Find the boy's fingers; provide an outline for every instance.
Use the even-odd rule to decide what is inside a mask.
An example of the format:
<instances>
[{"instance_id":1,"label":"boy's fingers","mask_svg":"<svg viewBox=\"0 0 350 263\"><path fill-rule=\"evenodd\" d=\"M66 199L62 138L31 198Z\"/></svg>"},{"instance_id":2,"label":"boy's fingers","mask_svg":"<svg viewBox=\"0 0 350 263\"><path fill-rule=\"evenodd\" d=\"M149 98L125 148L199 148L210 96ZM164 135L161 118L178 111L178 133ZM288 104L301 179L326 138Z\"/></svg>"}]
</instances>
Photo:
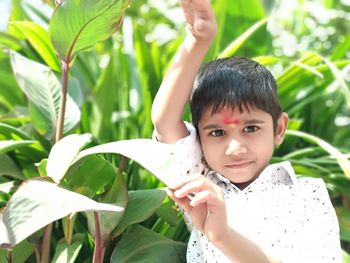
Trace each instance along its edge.
<instances>
[{"instance_id":1,"label":"boy's fingers","mask_svg":"<svg viewBox=\"0 0 350 263\"><path fill-rule=\"evenodd\" d=\"M185 184L180 188L174 192L174 193L177 198L181 198L185 196L205 190L209 190L215 193L219 193L217 192L221 190L217 186L206 178L204 177L200 177L200 178L190 181Z\"/></svg>"},{"instance_id":2,"label":"boy's fingers","mask_svg":"<svg viewBox=\"0 0 350 263\"><path fill-rule=\"evenodd\" d=\"M175 202L184 210L188 213L190 212L192 208L189 203L190 201L191 200L187 197L182 198L178 198L175 196L173 191L169 189L166 190L168 191L166 191L169 197Z\"/></svg>"},{"instance_id":3,"label":"boy's fingers","mask_svg":"<svg viewBox=\"0 0 350 263\"><path fill-rule=\"evenodd\" d=\"M182 177L175 182L173 181L171 185L167 187L169 187L169 189L174 190L181 188L181 187L190 182L198 179L203 177L204 178L202 174L196 173L197 174L193 174L186 176Z\"/></svg>"}]
</instances>

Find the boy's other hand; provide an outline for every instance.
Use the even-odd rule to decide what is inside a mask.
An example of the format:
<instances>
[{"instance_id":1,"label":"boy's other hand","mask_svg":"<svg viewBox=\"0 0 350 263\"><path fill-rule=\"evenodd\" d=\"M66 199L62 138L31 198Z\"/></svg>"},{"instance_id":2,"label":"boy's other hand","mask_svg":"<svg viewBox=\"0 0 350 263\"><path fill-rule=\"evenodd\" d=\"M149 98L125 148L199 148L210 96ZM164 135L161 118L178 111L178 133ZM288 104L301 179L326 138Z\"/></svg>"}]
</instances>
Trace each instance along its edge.
<instances>
[{"instance_id":1,"label":"boy's other hand","mask_svg":"<svg viewBox=\"0 0 350 263\"><path fill-rule=\"evenodd\" d=\"M200 175L194 175L186 177L180 181L176 187L168 191L168 195L183 208L190 217L194 226L206 236L208 240L214 243L219 242L222 237L229 232L230 227L228 226L226 212L225 203L222 189L207 178Z\"/></svg>"},{"instance_id":2,"label":"boy's other hand","mask_svg":"<svg viewBox=\"0 0 350 263\"><path fill-rule=\"evenodd\" d=\"M210 0L180 0L180 4L182 8L187 24L187 28L191 33L195 40L200 41L213 40L215 36L217 29L217 24L214 13L211 6Z\"/></svg>"}]
</instances>

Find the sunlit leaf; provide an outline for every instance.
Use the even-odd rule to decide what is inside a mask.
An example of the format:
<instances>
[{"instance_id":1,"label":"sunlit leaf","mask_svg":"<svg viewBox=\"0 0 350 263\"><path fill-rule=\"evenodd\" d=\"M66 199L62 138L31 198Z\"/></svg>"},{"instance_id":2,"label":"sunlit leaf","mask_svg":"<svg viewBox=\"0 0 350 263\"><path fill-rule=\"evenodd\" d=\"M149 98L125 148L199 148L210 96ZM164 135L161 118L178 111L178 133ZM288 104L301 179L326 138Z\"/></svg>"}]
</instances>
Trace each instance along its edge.
<instances>
[{"instance_id":1,"label":"sunlit leaf","mask_svg":"<svg viewBox=\"0 0 350 263\"><path fill-rule=\"evenodd\" d=\"M315 136L301 131L287 130L286 133L288 135L296 136L311 142L317 144L327 152L333 157L336 158L337 161L339 165L342 169L344 173L347 178L350 178L350 161L346 158L347 157L343 154L336 148L327 142Z\"/></svg>"},{"instance_id":2,"label":"sunlit leaf","mask_svg":"<svg viewBox=\"0 0 350 263\"><path fill-rule=\"evenodd\" d=\"M268 19L269 18L266 18L256 23L252 26L244 33L242 34L235 40L220 54L219 54L218 58L224 58L232 56L244 43L248 40L251 35L255 32L262 26L267 23Z\"/></svg>"},{"instance_id":3,"label":"sunlit leaf","mask_svg":"<svg viewBox=\"0 0 350 263\"><path fill-rule=\"evenodd\" d=\"M33 61L29 60L15 52L11 52L11 63L18 82L22 90L35 107L35 111L39 114L35 116L40 120L36 121L45 126L40 128L39 131L43 130L46 134L41 134L49 138L53 137L58 118L61 99L61 84L53 73L48 67ZM67 96L66 111L64 125L64 132L66 133L76 127L80 119L80 111L78 107L68 94ZM33 121L34 125L36 123L34 119Z\"/></svg>"},{"instance_id":4,"label":"sunlit leaf","mask_svg":"<svg viewBox=\"0 0 350 263\"><path fill-rule=\"evenodd\" d=\"M0 154L5 153L12 150L22 147L30 145L34 143L36 143L36 141L22 140L18 141L10 140L6 140L4 141L0 141Z\"/></svg>"},{"instance_id":5,"label":"sunlit leaf","mask_svg":"<svg viewBox=\"0 0 350 263\"><path fill-rule=\"evenodd\" d=\"M129 3L129 0L112 0L102 1L88 0L84 1L74 0L62 0L54 12L51 18L49 32L54 46L61 59L69 64L79 51L85 50L93 46L97 43L106 39L116 31L122 19L124 13Z\"/></svg>"},{"instance_id":6,"label":"sunlit leaf","mask_svg":"<svg viewBox=\"0 0 350 263\"><path fill-rule=\"evenodd\" d=\"M72 134L65 137L58 141L52 148L49 155L46 168L47 174L50 177L57 183L59 183L71 165L74 159L78 154L84 146L91 142L92 136L89 134L80 135L76 134Z\"/></svg>"},{"instance_id":7,"label":"sunlit leaf","mask_svg":"<svg viewBox=\"0 0 350 263\"><path fill-rule=\"evenodd\" d=\"M47 31L46 31L39 25L29 21L10 21L9 26L15 27L19 30L24 34L26 38L38 53L49 67L53 70L60 72L60 64L57 57L53 46L52 45Z\"/></svg>"},{"instance_id":8,"label":"sunlit leaf","mask_svg":"<svg viewBox=\"0 0 350 263\"><path fill-rule=\"evenodd\" d=\"M77 234L73 236L72 243L68 244L65 239L62 239L57 243L54 257L51 262L54 263L59 263L63 262L68 263L74 263L82 247L84 239L84 235L82 234Z\"/></svg>"},{"instance_id":9,"label":"sunlit leaf","mask_svg":"<svg viewBox=\"0 0 350 263\"><path fill-rule=\"evenodd\" d=\"M62 188L52 183L42 180L29 180L22 184L11 198L7 205L0 215L0 247L5 248L13 247L27 237L43 227L56 220L75 212L92 210L95 211L110 211L118 214L123 209L114 205L100 203L81 195Z\"/></svg>"},{"instance_id":10,"label":"sunlit leaf","mask_svg":"<svg viewBox=\"0 0 350 263\"><path fill-rule=\"evenodd\" d=\"M186 152L180 153L176 155L174 153L179 151L178 147L174 145L162 143L149 139L135 139L133 140L127 140L108 143L89 148L79 153L74 162L76 162L86 156L99 153L112 153L121 154L137 162L152 173L160 180L170 187L176 185L180 175L178 173L177 165L182 161L183 155L186 155Z\"/></svg>"}]
</instances>

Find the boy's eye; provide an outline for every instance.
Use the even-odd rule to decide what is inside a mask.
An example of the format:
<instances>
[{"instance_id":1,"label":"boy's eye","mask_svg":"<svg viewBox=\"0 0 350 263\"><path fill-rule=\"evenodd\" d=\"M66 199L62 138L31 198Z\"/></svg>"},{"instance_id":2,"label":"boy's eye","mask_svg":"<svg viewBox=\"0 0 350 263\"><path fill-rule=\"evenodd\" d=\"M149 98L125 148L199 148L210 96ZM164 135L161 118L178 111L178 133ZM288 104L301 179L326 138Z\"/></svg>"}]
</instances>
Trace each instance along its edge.
<instances>
[{"instance_id":1,"label":"boy's eye","mask_svg":"<svg viewBox=\"0 0 350 263\"><path fill-rule=\"evenodd\" d=\"M220 129L216 130L214 130L210 132L210 135L214 137L219 137L225 135L225 131Z\"/></svg>"},{"instance_id":2,"label":"boy's eye","mask_svg":"<svg viewBox=\"0 0 350 263\"><path fill-rule=\"evenodd\" d=\"M253 126L248 126L244 127L243 131L248 133L252 133L257 131L259 128L260 127L255 126L251 125Z\"/></svg>"}]
</instances>

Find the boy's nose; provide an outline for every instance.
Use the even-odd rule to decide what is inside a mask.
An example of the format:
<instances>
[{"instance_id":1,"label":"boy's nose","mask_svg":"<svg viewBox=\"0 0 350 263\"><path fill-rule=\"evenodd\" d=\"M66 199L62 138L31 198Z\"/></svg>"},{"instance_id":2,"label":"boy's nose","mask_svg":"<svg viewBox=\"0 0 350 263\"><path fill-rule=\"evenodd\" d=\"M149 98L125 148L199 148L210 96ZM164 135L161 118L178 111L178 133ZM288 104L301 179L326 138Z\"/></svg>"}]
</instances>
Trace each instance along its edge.
<instances>
[{"instance_id":1,"label":"boy's nose","mask_svg":"<svg viewBox=\"0 0 350 263\"><path fill-rule=\"evenodd\" d=\"M231 140L229 143L227 148L225 152L226 155L237 155L248 152L247 151L247 150L239 141L235 140Z\"/></svg>"}]
</instances>

